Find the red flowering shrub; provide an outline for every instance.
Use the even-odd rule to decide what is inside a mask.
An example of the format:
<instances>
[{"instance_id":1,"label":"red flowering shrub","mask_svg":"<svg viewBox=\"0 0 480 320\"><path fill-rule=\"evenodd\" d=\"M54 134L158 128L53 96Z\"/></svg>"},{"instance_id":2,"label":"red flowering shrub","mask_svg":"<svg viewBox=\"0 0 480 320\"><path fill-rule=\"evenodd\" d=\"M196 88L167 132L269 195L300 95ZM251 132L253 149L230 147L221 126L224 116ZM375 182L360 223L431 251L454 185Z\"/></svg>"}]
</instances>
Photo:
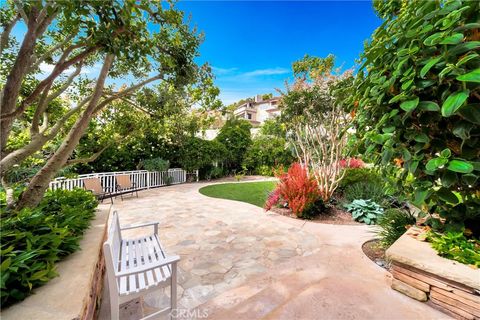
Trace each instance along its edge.
<instances>
[{"instance_id":1,"label":"red flowering shrub","mask_svg":"<svg viewBox=\"0 0 480 320\"><path fill-rule=\"evenodd\" d=\"M269 195L264 206L264 209L267 211L271 210L271 208L275 206L281 201L280 191L278 187L272 191Z\"/></svg>"},{"instance_id":2,"label":"red flowering shrub","mask_svg":"<svg viewBox=\"0 0 480 320\"><path fill-rule=\"evenodd\" d=\"M354 158L350 158L348 159L344 159L340 160L340 166L343 168L362 168L366 165L365 164L361 159Z\"/></svg>"},{"instance_id":3,"label":"red flowering shrub","mask_svg":"<svg viewBox=\"0 0 480 320\"><path fill-rule=\"evenodd\" d=\"M278 186L268 199L265 208L268 211L274 205L278 203L280 199L284 199L287 202L288 206L297 217L302 217L304 210L310 207L319 199L320 195L316 181L309 176L306 168L302 167L299 163L293 163L287 173L283 173L277 176L280 180Z\"/></svg>"}]
</instances>

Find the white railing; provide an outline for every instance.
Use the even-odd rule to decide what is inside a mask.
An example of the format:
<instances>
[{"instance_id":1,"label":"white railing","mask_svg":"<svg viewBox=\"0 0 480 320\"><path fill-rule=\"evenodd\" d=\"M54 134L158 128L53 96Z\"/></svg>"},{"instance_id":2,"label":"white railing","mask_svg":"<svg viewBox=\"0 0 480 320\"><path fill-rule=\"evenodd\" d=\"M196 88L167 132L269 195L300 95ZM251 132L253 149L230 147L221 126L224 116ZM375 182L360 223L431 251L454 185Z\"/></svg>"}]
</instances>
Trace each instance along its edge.
<instances>
[{"instance_id":1,"label":"white railing","mask_svg":"<svg viewBox=\"0 0 480 320\"><path fill-rule=\"evenodd\" d=\"M130 171L114 172L98 173L84 174L80 175L75 178L70 178L60 177L50 182L49 187L51 189L62 189L71 190L77 187L84 188L83 180L89 178L99 178L104 189L112 190L112 194L118 193L115 177L122 175L129 175L131 180L135 185L136 190L153 188L173 184L185 183L187 180L187 173L185 170L178 168L174 168L167 171L159 172L155 172L143 170ZM198 178L198 172L195 173Z\"/></svg>"}]
</instances>

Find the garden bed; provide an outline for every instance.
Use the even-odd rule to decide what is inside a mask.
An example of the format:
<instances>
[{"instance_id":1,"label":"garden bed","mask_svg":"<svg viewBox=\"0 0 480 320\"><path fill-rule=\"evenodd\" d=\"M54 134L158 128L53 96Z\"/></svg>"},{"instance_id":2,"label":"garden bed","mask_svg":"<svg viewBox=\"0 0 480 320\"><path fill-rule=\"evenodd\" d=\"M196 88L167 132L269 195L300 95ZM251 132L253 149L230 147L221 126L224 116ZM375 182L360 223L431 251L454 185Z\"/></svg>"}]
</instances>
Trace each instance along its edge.
<instances>
[{"instance_id":1,"label":"garden bed","mask_svg":"<svg viewBox=\"0 0 480 320\"><path fill-rule=\"evenodd\" d=\"M307 221L329 224L342 225L363 225L353 220L351 214L337 207L329 207L326 211L316 216L311 220ZM300 219L294 214L293 214L291 209L285 208L273 207L270 211L274 212L278 214L290 217L294 219Z\"/></svg>"},{"instance_id":2,"label":"garden bed","mask_svg":"<svg viewBox=\"0 0 480 320\"><path fill-rule=\"evenodd\" d=\"M387 269L388 269L388 265L386 261L386 257L385 254L386 250L380 245L380 240L376 239L372 240L370 240L366 242L362 245L362 250L366 256L376 264L381 267Z\"/></svg>"},{"instance_id":3,"label":"garden bed","mask_svg":"<svg viewBox=\"0 0 480 320\"><path fill-rule=\"evenodd\" d=\"M480 319L480 269L475 269L458 262L440 257L429 243L418 240L411 235L420 232L414 226L392 245L386 252L387 258L392 262L392 273L393 277L392 288L420 301L427 301L433 306L457 318L466 319Z\"/></svg>"},{"instance_id":4,"label":"garden bed","mask_svg":"<svg viewBox=\"0 0 480 320\"><path fill-rule=\"evenodd\" d=\"M103 284L104 264L102 246L105 238L107 222L110 211L110 205L105 204L98 207L95 218L92 222L90 227L85 233L80 243L81 250L72 254L58 264L57 269L59 276L53 279L43 286L36 289L34 294L22 301L2 311L1 318L6 320L25 319L47 320L52 319L94 319Z\"/></svg>"}]
</instances>

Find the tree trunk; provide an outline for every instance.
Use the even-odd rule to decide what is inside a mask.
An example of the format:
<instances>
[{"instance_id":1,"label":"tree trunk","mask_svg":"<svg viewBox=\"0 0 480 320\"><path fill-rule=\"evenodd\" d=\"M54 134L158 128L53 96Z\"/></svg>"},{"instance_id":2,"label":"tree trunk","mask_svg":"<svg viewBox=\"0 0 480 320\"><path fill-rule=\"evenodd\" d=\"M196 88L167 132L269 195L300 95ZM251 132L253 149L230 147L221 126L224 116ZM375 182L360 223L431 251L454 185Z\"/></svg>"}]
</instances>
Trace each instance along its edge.
<instances>
[{"instance_id":1,"label":"tree trunk","mask_svg":"<svg viewBox=\"0 0 480 320\"><path fill-rule=\"evenodd\" d=\"M32 7L28 22L28 28L14 64L6 80L6 83L2 91L0 106L0 114L3 115L8 114L14 111L23 79L31 63L32 55L34 51L37 39L38 15L38 10L36 7ZM0 143L2 154L3 154L13 122L13 118L1 120L0 137Z\"/></svg>"},{"instance_id":2,"label":"tree trunk","mask_svg":"<svg viewBox=\"0 0 480 320\"><path fill-rule=\"evenodd\" d=\"M55 153L32 179L25 190L22 194L16 206L17 210L27 207L34 207L38 205L42 199L45 192L48 187L49 183L55 175L65 164L75 148L78 144L80 139L86 130L101 97L108 72L113 62L114 57L111 53L105 57L104 63L95 87L94 92L88 106L75 123L62 143Z\"/></svg>"},{"instance_id":3,"label":"tree trunk","mask_svg":"<svg viewBox=\"0 0 480 320\"><path fill-rule=\"evenodd\" d=\"M40 134L35 136L29 144L4 156L0 162L0 178L4 179L7 171L12 168L15 164L19 164L27 158L32 155L36 152L40 150L47 141L49 141L49 137Z\"/></svg>"}]
</instances>

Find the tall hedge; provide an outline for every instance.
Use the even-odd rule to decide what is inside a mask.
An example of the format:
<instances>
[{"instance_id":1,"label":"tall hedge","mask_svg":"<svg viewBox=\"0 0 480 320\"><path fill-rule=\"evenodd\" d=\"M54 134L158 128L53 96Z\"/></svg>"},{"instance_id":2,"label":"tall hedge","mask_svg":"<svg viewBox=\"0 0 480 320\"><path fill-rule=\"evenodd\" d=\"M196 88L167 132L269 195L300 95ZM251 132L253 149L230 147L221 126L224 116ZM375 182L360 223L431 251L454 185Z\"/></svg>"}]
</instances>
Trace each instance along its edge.
<instances>
[{"instance_id":1,"label":"tall hedge","mask_svg":"<svg viewBox=\"0 0 480 320\"><path fill-rule=\"evenodd\" d=\"M373 34L362 55L363 64L355 82L355 94L351 101L351 113L355 119L356 132L361 143L359 147L364 154L375 154L382 163L394 163L403 169L401 182L412 187L415 202L427 212L437 213L445 219L447 228L462 228L465 221L478 221L480 213L480 186L478 177L480 168L480 1L409 1L385 0L374 2L375 9L384 22Z\"/></svg>"}]
</instances>

